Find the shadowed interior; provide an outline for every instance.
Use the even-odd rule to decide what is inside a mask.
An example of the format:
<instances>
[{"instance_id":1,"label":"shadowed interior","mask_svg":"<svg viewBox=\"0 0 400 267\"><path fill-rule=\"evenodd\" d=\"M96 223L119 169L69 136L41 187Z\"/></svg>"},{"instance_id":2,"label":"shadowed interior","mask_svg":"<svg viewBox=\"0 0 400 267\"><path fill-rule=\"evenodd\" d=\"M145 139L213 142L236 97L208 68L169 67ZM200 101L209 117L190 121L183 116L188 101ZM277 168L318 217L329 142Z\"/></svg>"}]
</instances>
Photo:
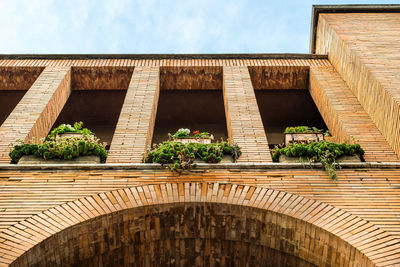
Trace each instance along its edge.
<instances>
[{"instance_id":1,"label":"shadowed interior","mask_svg":"<svg viewBox=\"0 0 400 267\"><path fill-rule=\"evenodd\" d=\"M309 90L256 90L255 92L260 113L267 136L268 141L271 146L285 142L283 133L286 127L291 126L308 126L326 130L327 128L319 112L308 91Z\"/></svg>"},{"instance_id":2,"label":"shadowed interior","mask_svg":"<svg viewBox=\"0 0 400 267\"><path fill-rule=\"evenodd\" d=\"M188 128L192 131L208 132L214 135L215 140L228 139L223 96L222 85L223 76L221 67L164 67L160 69L160 93L152 143L159 143L168 139L168 133L174 134L179 128Z\"/></svg>"},{"instance_id":3,"label":"shadowed interior","mask_svg":"<svg viewBox=\"0 0 400 267\"><path fill-rule=\"evenodd\" d=\"M27 91L28 90L0 90L0 126L2 125L4 121L5 121L12 111L17 105Z\"/></svg>"},{"instance_id":4,"label":"shadowed interior","mask_svg":"<svg viewBox=\"0 0 400 267\"><path fill-rule=\"evenodd\" d=\"M44 68L40 67L0 67L0 127L22 98L38 77Z\"/></svg>"},{"instance_id":5,"label":"shadowed interior","mask_svg":"<svg viewBox=\"0 0 400 267\"><path fill-rule=\"evenodd\" d=\"M153 143L159 143L168 139L168 133L174 134L180 128L188 128L193 131L196 130L208 132L214 135L215 140L226 139L228 138L222 90L161 90L159 100L156 120L153 138Z\"/></svg>"},{"instance_id":6,"label":"shadowed interior","mask_svg":"<svg viewBox=\"0 0 400 267\"><path fill-rule=\"evenodd\" d=\"M53 129L63 123L70 124L81 121L84 122L84 127L88 128L94 132L101 141L110 144L118 121L119 116L126 94L126 90L74 90L71 94L68 100L53 126Z\"/></svg>"}]
</instances>

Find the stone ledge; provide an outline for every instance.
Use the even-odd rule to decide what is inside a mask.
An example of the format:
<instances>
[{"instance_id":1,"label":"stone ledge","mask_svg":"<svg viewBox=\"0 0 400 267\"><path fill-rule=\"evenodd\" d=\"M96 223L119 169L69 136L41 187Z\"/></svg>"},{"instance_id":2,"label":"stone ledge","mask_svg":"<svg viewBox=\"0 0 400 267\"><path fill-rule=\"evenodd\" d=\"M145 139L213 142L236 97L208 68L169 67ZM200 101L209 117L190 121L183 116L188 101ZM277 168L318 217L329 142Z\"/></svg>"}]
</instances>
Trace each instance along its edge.
<instances>
[{"instance_id":1,"label":"stone ledge","mask_svg":"<svg viewBox=\"0 0 400 267\"><path fill-rule=\"evenodd\" d=\"M84 164L100 164L100 157L98 156L93 155L87 156L80 156L80 157L69 160L57 159L52 159L46 160L42 158L31 155L25 155L19 160L17 165L21 166L22 165L63 165Z\"/></svg>"},{"instance_id":2,"label":"stone ledge","mask_svg":"<svg viewBox=\"0 0 400 267\"><path fill-rule=\"evenodd\" d=\"M33 164L27 165L5 164L0 164L0 171L7 170L83 170L164 170L167 168L159 164L131 163L126 163L122 164L117 163L113 164L43 164L37 165ZM187 172L194 172L217 169L238 170L245 170L274 169L309 169L313 168L318 169L322 169L322 163L316 163L309 164L299 163L220 163L216 164L202 163L198 163L193 170ZM345 169L357 168L364 169L371 168L380 169L389 168L400 169L400 162L360 162L358 163L340 163L340 166Z\"/></svg>"}]
</instances>

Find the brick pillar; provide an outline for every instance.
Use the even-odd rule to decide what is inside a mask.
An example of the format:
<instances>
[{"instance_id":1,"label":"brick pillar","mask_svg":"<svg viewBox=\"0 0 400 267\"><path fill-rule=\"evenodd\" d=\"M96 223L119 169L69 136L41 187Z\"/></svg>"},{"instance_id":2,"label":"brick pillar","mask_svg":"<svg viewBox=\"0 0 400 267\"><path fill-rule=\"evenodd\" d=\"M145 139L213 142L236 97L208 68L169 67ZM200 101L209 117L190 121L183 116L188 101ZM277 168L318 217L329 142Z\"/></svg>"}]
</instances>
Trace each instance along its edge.
<instances>
[{"instance_id":1,"label":"brick pillar","mask_svg":"<svg viewBox=\"0 0 400 267\"><path fill-rule=\"evenodd\" d=\"M223 71L224 81L223 91L224 93L225 111L227 120L228 134L230 141L239 145L242 149L243 153L238 162L272 162L267 140L262 121L259 111L249 72L247 67L224 67Z\"/></svg>"},{"instance_id":2,"label":"brick pillar","mask_svg":"<svg viewBox=\"0 0 400 267\"><path fill-rule=\"evenodd\" d=\"M70 67L46 67L34 83L2 125L0 128L0 163L6 163L10 162L8 155L9 151L9 144L19 140L29 141L33 139L37 142L41 138L47 135L57 118L69 96L71 91L70 80L71 82Z\"/></svg>"},{"instance_id":3,"label":"brick pillar","mask_svg":"<svg viewBox=\"0 0 400 267\"><path fill-rule=\"evenodd\" d=\"M398 161L397 155L377 128L369 116L362 107L355 96L333 67L310 67L310 93L326 124L337 141L344 142L352 139L351 136L353 136L356 142L359 143L366 153L364 157L366 161L384 161L388 162L393 161Z\"/></svg>"},{"instance_id":4,"label":"brick pillar","mask_svg":"<svg viewBox=\"0 0 400 267\"><path fill-rule=\"evenodd\" d=\"M159 95L159 67L135 67L128 89L116 128L111 144L107 163L141 163L143 158L143 154L148 146L151 146Z\"/></svg>"}]
</instances>

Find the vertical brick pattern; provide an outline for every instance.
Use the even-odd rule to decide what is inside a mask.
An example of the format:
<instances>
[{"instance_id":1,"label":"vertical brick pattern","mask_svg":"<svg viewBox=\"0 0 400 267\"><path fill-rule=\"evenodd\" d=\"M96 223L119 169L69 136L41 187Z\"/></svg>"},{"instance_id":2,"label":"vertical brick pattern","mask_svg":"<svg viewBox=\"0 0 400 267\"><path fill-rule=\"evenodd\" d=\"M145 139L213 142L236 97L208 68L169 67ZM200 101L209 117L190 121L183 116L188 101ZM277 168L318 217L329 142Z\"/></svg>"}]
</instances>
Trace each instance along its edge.
<instances>
[{"instance_id":1,"label":"vertical brick pattern","mask_svg":"<svg viewBox=\"0 0 400 267\"><path fill-rule=\"evenodd\" d=\"M69 96L71 91L70 82L70 67L46 67L19 103L0 128L0 163L8 163L10 160L8 156L9 150L9 144L19 140L29 141L33 139L37 142L41 138L47 135L57 118Z\"/></svg>"},{"instance_id":2,"label":"vertical brick pattern","mask_svg":"<svg viewBox=\"0 0 400 267\"><path fill-rule=\"evenodd\" d=\"M145 152L147 147L151 145L159 94L159 67L135 67L124 102L116 128L111 145L107 163L138 163L142 162L143 156L143 152Z\"/></svg>"},{"instance_id":3,"label":"vertical brick pattern","mask_svg":"<svg viewBox=\"0 0 400 267\"><path fill-rule=\"evenodd\" d=\"M389 145L383 136L379 131L369 116L361 106L357 99L333 67L310 67L310 93L313 99L332 134L336 137L337 141L343 142L348 141L352 141L353 136L355 141L360 144L366 153L364 157L366 161L398 161L397 155Z\"/></svg>"},{"instance_id":4,"label":"vertical brick pattern","mask_svg":"<svg viewBox=\"0 0 400 267\"><path fill-rule=\"evenodd\" d=\"M234 143L238 144L242 149L243 153L238 162L272 162L267 140L263 125L249 73L248 68L243 66L239 67L224 67L223 71L224 83L223 89L229 140Z\"/></svg>"},{"instance_id":5,"label":"vertical brick pattern","mask_svg":"<svg viewBox=\"0 0 400 267\"><path fill-rule=\"evenodd\" d=\"M329 55L329 59L377 126L396 153L400 156L400 57L400 17L398 13L350 13L346 14L320 14L317 29L316 52Z\"/></svg>"}]
</instances>

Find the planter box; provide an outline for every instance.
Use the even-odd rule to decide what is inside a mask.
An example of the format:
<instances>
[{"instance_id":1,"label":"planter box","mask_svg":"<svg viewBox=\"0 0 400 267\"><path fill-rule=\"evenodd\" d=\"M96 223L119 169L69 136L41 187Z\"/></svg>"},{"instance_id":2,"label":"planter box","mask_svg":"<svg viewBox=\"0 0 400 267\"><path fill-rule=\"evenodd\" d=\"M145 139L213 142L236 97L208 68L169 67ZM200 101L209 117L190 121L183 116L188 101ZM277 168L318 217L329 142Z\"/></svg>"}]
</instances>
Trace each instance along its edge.
<instances>
[{"instance_id":1,"label":"planter box","mask_svg":"<svg viewBox=\"0 0 400 267\"><path fill-rule=\"evenodd\" d=\"M224 155L224 157L222 159L219 163L233 163L233 157L229 155ZM196 158L194 161L194 163L207 163L201 160Z\"/></svg>"},{"instance_id":2,"label":"planter box","mask_svg":"<svg viewBox=\"0 0 400 267\"><path fill-rule=\"evenodd\" d=\"M299 163L303 162L304 163L308 163L308 158L302 158L302 162L299 157L288 157L285 155L280 155L279 160L280 163ZM339 163L344 162L361 162L360 156L356 154L356 155L351 156L347 156L347 155L339 157L336 161Z\"/></svg>"},{"instance_id":3,"label":"planter box","mask_svg":"<svg viewBox=\"0 0 400 267\"><path fill-rule=\"evenodd\" d=\"M324 134L320 133L285 133L285 145L288 146L290 142L291 143L299 143L308 142L306 143L316 142L324 140Z\"/></svg>"},{"instance_id":4,"label":"planter box","mask_svg":"<svg viewBox=\"0 0 400 267\"><path fill-rule=\"evenodd\" d=\"M184 144L194 143L203 144L211 144L212 140L211 138L206 138L208 139L202 138L177 138L172 140L179 142L180 142Z\"/></svg>"},{"instance_id":5,"label":"planter box","mask_svg":"<svg viewBox=\"0 0 400 267\"><path fill-rule=\"evenodd\" d=\"M59 137L67 137L71 138L74 137L78 137L83 138L84 135L81 133L77 133L67 132L69 133L64 133L59 135ZM94 139L94 135L91 135L91 139L93 140Z\"/></svg>"},{"instance_id":6,"label":"planter box","mask_svg":"<svg viewBox=\"0 0 400 267\"><path fill-rule=\"evenodd\" d=\"M81 156L77 158L69 160L57 159L46 160L42 158L31 155L25 155L19 160L18 165L25 165L36 164L40 165L41 164L96 164L100 163L100 157L95 155L85 156Z\"/></svg>"}]
</instances>

